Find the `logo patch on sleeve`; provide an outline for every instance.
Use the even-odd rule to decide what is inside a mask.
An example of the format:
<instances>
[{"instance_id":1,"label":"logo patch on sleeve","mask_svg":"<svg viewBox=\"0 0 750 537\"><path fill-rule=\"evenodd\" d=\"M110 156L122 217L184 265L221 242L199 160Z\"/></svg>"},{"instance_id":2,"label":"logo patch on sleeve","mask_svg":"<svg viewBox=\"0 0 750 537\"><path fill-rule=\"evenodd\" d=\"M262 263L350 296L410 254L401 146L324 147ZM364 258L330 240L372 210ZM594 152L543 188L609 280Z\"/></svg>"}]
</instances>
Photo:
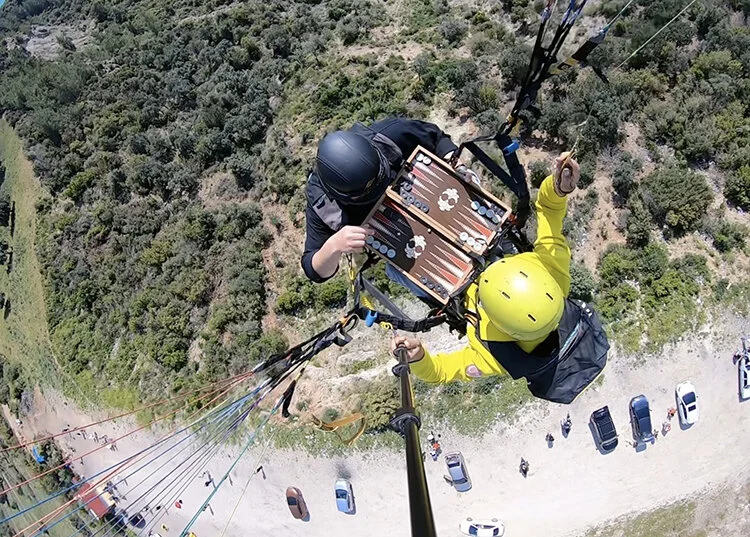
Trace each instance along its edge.
<instances>
[{"instance_id":1,"label":"logo patch on sleeve","mask_svg":"<svg viewBox=\"0 0 750 537\"><path fill-rule=\"evenodd\" d=\"M483 376L483 373L479 370L477 366L473 364L472 364L468 366L467 366L465 370L466 376L474 378L478 378Z\"/></svg>"}]
</instances>

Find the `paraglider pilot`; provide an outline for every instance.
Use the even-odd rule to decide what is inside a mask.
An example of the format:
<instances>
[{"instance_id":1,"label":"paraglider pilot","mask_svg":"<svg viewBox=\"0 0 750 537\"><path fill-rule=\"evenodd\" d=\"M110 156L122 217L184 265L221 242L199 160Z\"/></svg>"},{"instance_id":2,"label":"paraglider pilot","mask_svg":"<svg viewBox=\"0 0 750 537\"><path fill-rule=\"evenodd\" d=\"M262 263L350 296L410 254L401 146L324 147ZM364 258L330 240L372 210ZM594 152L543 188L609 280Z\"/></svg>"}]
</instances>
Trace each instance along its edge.
<instances>
[{"instance_id":1,"label":"paraglider pilot","mask_svg":"<svg viewBox=\"0 0 750 537\"><path fill-rule=\"evenodd\" d=\"M341 254L363 251L369 230L360 226L399 171L403 163L419 145L436 154L448 158L457 148L448 135L431 123L401 118L386 118L367 127L357 122L350 130L331 132L319 143L314 170L307 180L306 239L301 262L304 273L313 282L320 283L330 278L337 272ZM386 271L391 279L408 287L410 282L388 264Z\"/></svg>"},{"instance_id":2,"label":"paraglider pilot","mask_svg":"<svg viewBox=\"0 0 750 537\"><path fill-rule=\"evenodd\" d=\"M532 251L501 259L488 266L467 290L464 302L468 323L467 328L468 346L453 353L431 354L418 339L397 336L392 340L392 350L401 345L406 346L412 372L424 381L435 383L446 383L455 380L468 380L489 375L510 374L514 379L525 378L531 392L537 397L560 403L571 403L603 370L609 345L596 313L585 303L567 298L571 286L570 272L571 252L562 231L568 196L576 188L580 175L579 164L564 152L555 162L553 173L542 182L535 205L537 221L537 237Z\"/></svg>"}]
</instances>

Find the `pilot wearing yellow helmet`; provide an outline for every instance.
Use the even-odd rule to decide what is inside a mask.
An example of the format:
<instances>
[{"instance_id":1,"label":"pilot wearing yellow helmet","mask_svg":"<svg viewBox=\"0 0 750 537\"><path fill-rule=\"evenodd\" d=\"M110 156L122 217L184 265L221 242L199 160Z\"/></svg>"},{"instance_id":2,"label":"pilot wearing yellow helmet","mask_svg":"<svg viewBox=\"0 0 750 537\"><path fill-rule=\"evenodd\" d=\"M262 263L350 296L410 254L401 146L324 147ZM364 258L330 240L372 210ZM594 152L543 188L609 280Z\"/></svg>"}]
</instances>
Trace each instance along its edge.
<instances>
[{"instance_id":1,"label":"pilot wearing yellow helmet","mask_svg":"<svg viewBox=\"0 0 750 537\"><path fill-rule=\"evenodd\" d=\"M407 349L411 371L425 382L441 383L507 373L515 379L526 378L530 391L537 397L561 403L571 403L604 369L609 343L595 312L585 303L567 298L570 288L570 270L571 253L562 231L568 194L575 190L580 174L579 164L564 152L555 162L554 173L542 182L535 205L538 226L533 251L501 259L491 264L467 290L464 305L468 321L467 334L469 345L457 352L433 354L424 348L417 338L395 337L392 342L392 350L401 345Z\"/></svg>"}]
</instances>

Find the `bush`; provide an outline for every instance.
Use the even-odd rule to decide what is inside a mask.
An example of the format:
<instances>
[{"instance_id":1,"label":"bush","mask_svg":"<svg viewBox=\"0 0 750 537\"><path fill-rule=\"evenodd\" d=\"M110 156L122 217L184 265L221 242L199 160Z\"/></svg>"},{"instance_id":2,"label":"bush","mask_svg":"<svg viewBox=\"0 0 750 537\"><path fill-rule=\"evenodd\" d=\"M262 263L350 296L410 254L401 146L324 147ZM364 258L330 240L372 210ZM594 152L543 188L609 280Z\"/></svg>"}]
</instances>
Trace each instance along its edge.
<instances>
[{"instance_id":1,"label":"bush","mask_svg":"<svg viewBox=\"0 0 750 537\"><path fill-rule=\"evenodd\" d=\"M597 301L596 306L603 319L610 322L620 320L633 311L638 299L638 291L631 285L627 283L621 283L616 286L603 292Z\"/></svg>"},{"instance_id":2,"label":"bush","mask_svg":"<svg viewBox=\"0 0 750 537\"><path fill-rule=\"evenodd\" d=\"M637 184L635 180L636 174L640 172L642 168L642 162L626 152L623 151L613 172L613 188L622 201L627 201Z\"/></svg>"},{"instance_id":3,"label":"bush","mask_svg":"<svg viewBox=\"0 0 750 537\"><path fill-rule=\"evenodd\" d=\"M529 168L530 181L533 187L539 188L546 177L550 175L550 167L548 162L540 160L535 160L530 163Z\"/></svg>"},{"instance_id":4,"label":"bush","mask_svg":"<svg viewBox=\"0 0 750 537\"><path fill-rule=\"evenodd\" d=\"M750 166L745 166L729 176L725 185L724 194L727 200L733 204L745 210L750 210Z\"/></svg>"},{"instance_id":5,"label":"bush","mask_svg":"<svg viewBox=\"0 0 750 537\"><path fill-rule=\"evenodd\" d=\"M710 226L709 233L713 240L714 247L721 252L728 252L735 248L740 249L744 248L747 235L750 231L747 226L722 219L718 222Z\"/></svg>"},{"instance_id":6,"label":"bush","mask_svg":"<svg viewBox=\"0 0 750 537\"><path fill-rule=\"evenodd\" d=\"M392 382L380 380L372 383L368 386L361 400L361 411L366 416L367 424L367 430L372 431L383 431L388 429L390 421L400 406L400 395L396 384Z\"/></svg>"},{"instance_id":7,"label":"bush","mask_svg":"<svg viewBox=\"0 0 750 537\"><path fill-rule=\"evenodd\" d=\"M648 284L662 277L667 269L669 262L668 253L665 247L652 243L643 248L634 251L635 257L635 261L638 273L638 278L640 282Z\"/></svg>"},{"instance_id":8,"label":"bush","mask_svg":"<svg viewBox=\"0 0 750 537\"><path fill-rule=\"evenodd\" d=\"M626 236L628 244L633 247L642 247L647 245L650 240L651 227L649 213L639 195L630 198L627 205L628 211L626 219Z\"/></svg>"},{"instance_id":9,"label":"bush","mask_svg":"<svg viewBox=\"0 0 750 537\"><path fill-rule=\"evenodd\" d=\"M589 158L585 158L580 161L580 177L578 185L578 188L584 189L591 185L594 182L596 169L596 164L595 160Z\"/></svg>"},{"instance_id":10,"label":"bush","mask_svg":"<svg viewBox=\"0 0 750 537\"><path fill-rule=\"evenodd\" d=\"M624 281L636 279L638 268L634 258L634 252L622 246L611 246L604 254L599 264L599 276L603 288L615 287Z\"/></svg>"},{"instance_id":11,"label":"bush","mask_svg":"<svg viewBox=\"0 0 750 537\"><path fill-rule=\"evenodd\" d=\"M348 282L343 278L337 278L324 283L316 288L315 297L316 306L320 309L339 307L345 305L349 286Z\"/></svg>"},{"instance_id":12,"label":"bush","mask_svg":"<svg viewBox=\"0 0 750 537\"><path fill-rule=\"evenodd\" d=\"M439 27L438 30L445 40L452 44L458 44L464 37L468 30L468 25L464 21L453 19L449 19L442 22Z\"/></svg>"},{"instance_id":13,"label":"bush","mask_svg":"<svg viewBox=\"0 0 750 537\"><path fill-rule=\"evenodd\" d=\"M570 268L571 284L569 296L587 302L591 301L596 290L596 283L593 275L589 269L582 264L576 262L572 262Z\"/></svg>"},{"instance_id":14,"label":"bush","mask_svg":"<svg viewBox=\"0 0 750 537\"><path fill-rule=\"evenodd\" d=\"M697 229L712 199L712 194L703 176L684 168L674 166L655 171L646 178L642 186L644 198L653 217L661 224L665 224L673 231L679 234Z\"/></svg>"},{"instance_id":15,"label":"bush","mask_svg":"<svg viewBox=\"0 0 750 537\"><path fill-rule=\"evenodd\" d=\"M527 71L531 50L529 46L524 44L520 44L507 48L501 53L499 61L499 67L503 77L503 87L506 91L510 91L519 87L522 83Z\"/></svg>"}]
</instances>

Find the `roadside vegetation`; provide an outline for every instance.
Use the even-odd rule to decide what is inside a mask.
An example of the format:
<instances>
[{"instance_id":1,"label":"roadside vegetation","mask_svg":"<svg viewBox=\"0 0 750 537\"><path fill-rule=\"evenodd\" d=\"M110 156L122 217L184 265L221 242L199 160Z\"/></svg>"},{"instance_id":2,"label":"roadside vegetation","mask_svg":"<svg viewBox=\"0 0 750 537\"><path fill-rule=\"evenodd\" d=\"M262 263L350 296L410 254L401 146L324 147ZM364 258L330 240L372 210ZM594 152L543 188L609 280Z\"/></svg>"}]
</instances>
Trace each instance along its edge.
<instances>
[{"instance_id":1,"label":"roadside vegetation","mask_svg":"<svg viewBox=\"0 0 750 537\"><path fill-rule=\"evenodd\" d=\"M542 3L529 1L454 3L441 0L384 3L371 0L280 1L180 0L51 1L6 0L0 26L0 111L18 134L43 188L34 204L37 235L17 244L35 245L43 278L43 311L29 321L36 347L25 350L36 364L49 359L90 398L126 409L235 374L288 345L285 325L306 334L310 315L337 317L346 303L345 270L329 283L315 287L301 277L295 251L268 261L262 256L274 239L265 208L278 206L298 228L303 227L304 183L318 139L327 131L393 114L425 119L440 109L456 124L468 119L486 134L499 126L525 71ZM655 350L701 323L713 303L746 308L750 294L746 213L750 208L750 14L743 3L708 0L696 4L639 55L627 56L684 6L677 0L642 0L617 23L591 61L609 71L606 86L589 71L571 71L551 81L540 100L541 116L526 120L525 142L550 154L579 142L585 192L572 204L566 228L575 247L593 239L592 216L605 203L621 216L617 231L621 244L605 249L593 271L574 263L572 294L595 303L615 340L632 353ZM417 389L442 396L425 398L425 414L461 416L453 422L473 433L525 398L510 380ZM39 59L26 51L31 28L38 24L79 25L90 22L87 44L80 47L62 38L54 60ZM603 24L626 3L614 0L592 7L585 20ZM0 276L1 290L15 302L26 290ZM638 152L624 149L626 123L637 131ZM675 252L675 246L692 237L704 247L699 252ZM375 414L389 407L382 396L363 403ZM530 178L535 185L544 175L544 164L530 163ZM596 191L592 183L603 173L610 179L604 191ZM21 210L23 192L5 189ZM31 249L17 252L19 264L33 257Z\"/></svg>"},{"instance_id":2,"label":"roadside vegetation","mask_svg":"<svg viewBox=\"0 0 750 537\"><path fill-rule=\"evenodd\" d=\"M750 528L746 519L738 514L742 512L750 498L750 484L739 485L738 490L727 490L701 495L697 501L681 501L633 516L629 515L603 524L586 532L582 537L707 537L713 535L723 535L730 537L745 535Z\"/></svg>"},{"instance_id":3,"label":"roadside vegetation","mask_svg":"<svg viewBox=\"0 0 750 537\"><path fill-rule=\"evenodd\" d=\"M68 469L63 468L8 493L0 495L0 518L17 515L15 519L3 525L1 535L10 537L27 528L32 528L39 518L35 511L19 514L24 508L29 507L72 484L73 473ZM9 484L22 482L43 471L48 468L37 463L28 449L6 451L0 457L0 472L3 488ZM85 523L83 517L74 512L69 518L49 529L48 533L52 537L62 537L77 532ZM38 453L45 458L49 465L56 466L62 463L64 459L63 455L53 442L48 441L37 445ZM3 416L0 416L0 450L16 445L18 441ZM55 508L63 506L73 495L64 494L57 498L50 500L49 506Z\"/></svg>"}]
</instances>

